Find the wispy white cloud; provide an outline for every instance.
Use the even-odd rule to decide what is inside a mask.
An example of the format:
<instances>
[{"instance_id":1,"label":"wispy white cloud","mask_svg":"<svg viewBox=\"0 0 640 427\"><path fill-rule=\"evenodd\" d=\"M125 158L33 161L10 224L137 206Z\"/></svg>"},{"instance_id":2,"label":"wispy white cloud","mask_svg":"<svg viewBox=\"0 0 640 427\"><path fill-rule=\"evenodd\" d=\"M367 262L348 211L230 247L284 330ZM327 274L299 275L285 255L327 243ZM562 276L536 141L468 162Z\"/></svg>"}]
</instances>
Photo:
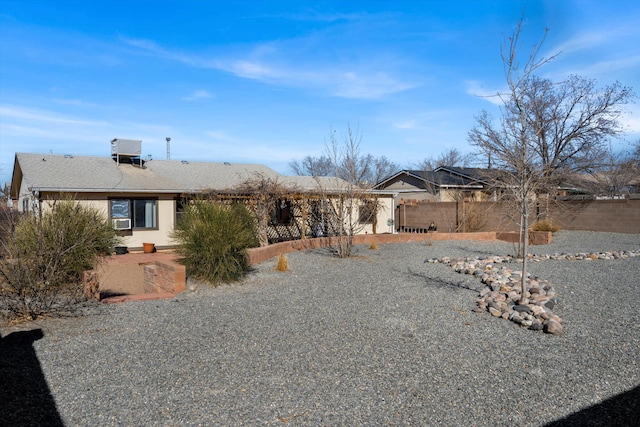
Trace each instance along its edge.
<instances>
[{"instance_id":1,"label":"wispy white cloud","mask_svg":"<svg viewBox=\"0 0 640 427\"><path fill-rule=\"evenodd\" d=\"M45 143L48 148L54 145L57 152L76 153L81 145L83 154L108 153L108 142L114 137L134 138L148 141L150 146L155 141L164 141L164 137L171 134L171 130L166 125L140 122L135 122L116 119L99 120L92 118L65 113L55 112L46 109L32 108L6 104L0 106L0 113L3 118L0 122L0 134L3 140L2 150L8 152L31 151L39 151L35 148Z\"/></svg>"},{"instance_id":2,"label":"wispy white cloud","mask_svg":"<svg viewBox=\"0 0 640 427\"><path fill-rule=\"evenodd\" d=\"M184 62L189 62L187 56L165 49L153 41L147 39L135 38L120 36L120 40L125 43L125 44L138 49L138 53L143 52L164 58Z\"/></svg>"},{"instance_id":3,"label":"wispy white cloud","mask_svg":"<svg viewBox=\"0 0 640 427\"><path fill-rule=\"evenodd\" d=\"M5 119L3 123L8 119L15 119L23 121L66 125L81 126L100 126L106 123L102 121L85 120L67 116L59 113L31 108L27 108L13 105L8 105L0 105L0 113Z\"/></svg>"},{"instance_id":4,"label":"wispy white cloud","mask_svg":"<svg viewBox=\"0 0 640 427\"><path fill-rule=\"evenodd\" d=\"M257 61L245 60L234 60L230 61L225 61L215 62L214 67L231 73L239 77L257 80L272 80L282 78L285 73L277 70L272 67Z\"/></svg>"},{"instance_id":5,"label":"wispy white cloud","mask_svg":"<svg viewBox=\"0 0 640 427\"><path fill-rule=\"evenodd\" d=\"M414 130L422 128L418 120L414 118L409 118L407 119L403 119L393 122L392 125L394 128L406 130Z\"/></svg>"},{"instance_id":6,"label":"wispy white cloud","mask_svg":"<svg viewBox=\"0 0 640 427\"><path fill-rule=\"evenodd\" d=\"M383 61L379 59L375 61L359 60L333 61L325 62L320 59L308 58L302 61L294 55L283 53L286 49L273 42L257 44L238 53L211 55L178 52L163 48L154 42L148 40L121 38L124 42L144 53L154 55L192 67L214 69L226 72L241 78L255 80L267 84L288 87L304 87L338 97L360 99L377 99L393 93L402 92L417 85L403 77L394 75L393 64L382 66ZM287 45L289 52L298 50ZM385 56L380 53L378 57Z\"/></svg>"},{"instance_id":7,"label":"wispy white cloud","mask_svg":"<svg viewBox=\"0 0 640 427\"><path fill-rule=\"evenodd\" d=\"M575 36L551 48L549 55L555 55L561 53L565 55L606 46L610 46L614 47L627 44L626 41L632 42L640 36L640 28L637 24L637 18L628 17L634 22L625 23L620 17L617 22L602 26L603 30L585 30L576 34Z\"/></svg>"},{"instance_id":8,"label":"wispy white cloud","mask_svg":"<svg viewBox=\"0 0 640 427\"><path fill-rule=\"evenodd\" d=\"M191 101L195 101L204 99L208 99L213 98L213 94L212 96L208 91L204 90L200 89L202 90L197 90L193 91L189 96L183 97L183 100Z\"/></svg>"},{"instance_id":9,"label":"wispy white cloud","mask_svg":"<svg viewBox=\"0 0 640 427\"><path fill-rule=\"evenodd\" d=\"M568 68L562 71L565 74L577 74L589 76L601 76L610 77L612 73L620 71L628 71L635 74L640 67L640 55L636 55L634 56L627 56L594 62L579 68Z\"/></svg>"},{"instance_id":10,"label":"wispy white cloud","mask_svg":"<svg viewBox=\"0 0 640 427\"><path fill-rule=\"evenodd\" d=\"M239 142L235 138L230 135L227 131L219 130L207 130L202 133L209 139L218 142L230 143L231 142Z\"/></svg>"},{"instance_id":11,"label":"wispy white cloud","mask_svg":"<svg viewBox=\"0 0 640 427\"><path fill-rule=\"evenodd\" d=\"M402 117L391 119L391 126L397 129L417 131L425 131L434 129L436 127L448 128L451 123L459 123L458 119L455 118L459 116L459 111L445 108L439 108L425 111L422 111Z\"/></svg>"},{"instance_id":12,"label":"wispy white cloud","mask_svg":"<svg viewBox=\"0 0 640 427\"><path fill-rule=\"evenodd\" d=\"M262 164L270 162L287 163L296 158L301 158L308 155L309 151L298 145L292 145L282 141L275 142L270 140L250 139L244 136L235 134L226 130L216 129L205 131L198 135L191 135L188 152L192 153L196 152L207 153L205 158L220 161L242 159L241 162ZM251 146L251 150L246 149Z\"/></svg>"},{"instance_id":13,"label":"wispy white cloud","mask_svg":"<svg viewBox=\"0 0 640 427\"><path fill-rule=\"evenodd\" d=\"M414 84L404 82L396 79L382 72L367 74L362 74L354 72L346 72L337 81L337 86L334 92L335 95L346 98L365 99L376 99L391 94L404 91L415 86Z\"/></svg>"},{"instance_id":14,"label":"wispy white cloud","mask_svg":"<svg viewBox=\"0 0 640 427\"><path fill-rule=\"evenodd\" d=\"M280 17L294 21L319 22L328 23L332 23L340 21L345 21L349 22L360 21L367 19L379 18L385 14L373 14L365 12L351 13L321 11L317 9L309 8L296 13L288 13L277 15Z\"/></svg>"},{"instance_id":15,"label":"wispy white cloud","mask_svg":"<svg viewBox=\"0 0 640 427\"><path fill-rule=\"evenodd\" d=\"M73 106L77 107L90 108L98 107L99 105L95 103L89 102L83 100L77 99L64 99L61 98L57 99L52 99L51 101L61 105Z\"/></svg>"},{"instance_id":16,"label":"wispy white cloud","mask_svg":"<svg viewBox=\"0 0 640 427\"><path fill-rule=\"evenodd\" d=\"M474 80L469 80L465 81L466 89L467 87L466 93L470 95L487 101L494 105L503 105L503 101L500 95L501 94L505 93L505 91L500 89L487 89L481 82Z\"/></svg>"}]
</instances>

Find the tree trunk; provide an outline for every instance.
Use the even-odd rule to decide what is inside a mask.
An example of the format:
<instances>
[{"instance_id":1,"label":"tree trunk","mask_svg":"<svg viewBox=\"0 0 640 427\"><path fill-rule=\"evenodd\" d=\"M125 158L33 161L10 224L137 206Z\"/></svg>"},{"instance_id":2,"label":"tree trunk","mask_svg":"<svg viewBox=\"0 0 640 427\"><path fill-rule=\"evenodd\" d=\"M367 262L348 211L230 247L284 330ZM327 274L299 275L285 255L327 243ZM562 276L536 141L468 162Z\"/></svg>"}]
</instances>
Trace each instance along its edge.
<instances>
[{"instance_id":1,"label":"tree trunk","mask_svg":"<svg viewBox=\"0 0 640 427\"><path fill-rule=\"evenodd\" d=\"M526 285L527 265L528 239L529 216L528 209L528 204L526 200L523 205L522 222L522 256L522 265L521 288L521 294L520 303L525 305L526 301Z\"/></svg>"}]
</instances>

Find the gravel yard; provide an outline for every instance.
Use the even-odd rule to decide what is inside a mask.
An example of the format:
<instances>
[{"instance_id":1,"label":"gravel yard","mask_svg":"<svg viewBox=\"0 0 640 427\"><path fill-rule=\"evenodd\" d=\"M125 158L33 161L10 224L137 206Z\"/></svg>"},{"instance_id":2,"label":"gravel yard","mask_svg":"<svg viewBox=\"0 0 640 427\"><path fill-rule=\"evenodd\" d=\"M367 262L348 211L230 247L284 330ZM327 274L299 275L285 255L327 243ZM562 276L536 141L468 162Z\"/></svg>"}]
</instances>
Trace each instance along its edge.
<instances>
[{"instance_id":1,"label":"gravel yard","mask_svg":"<svg viewBox=\"0 0 640 427\"><path fill-rule=\"evenodd\" d=\"M200 284L170 300L145 301L90 307L87 317L47 320L1 329L2 379L10 385L0 392L0 425L41 425L44 418L52 425L157 425L161 426L206 425L506 425L530 426L557 425L633 425L640 411L640 257L616 260L574 261L548 260L530 264L530 272L553 282L561 303L553 310L564 319L564 332L560 337L527 330L509 321L471 312L482 285L477 278L457 274L447 265L423 263L426 257L504 255L515 252L512 244L502 242L438 241L429 246L419 243L380 245L376 251L360 245L356 257L342 260L331 257L324 249L287 254L290 272L275 272L275 259L260 265L241 283L212 288ZM530 247L532 253L580 252L640 249L640 235L580 232L558 232L551 245Z\"/></svg>"}]
</instances>

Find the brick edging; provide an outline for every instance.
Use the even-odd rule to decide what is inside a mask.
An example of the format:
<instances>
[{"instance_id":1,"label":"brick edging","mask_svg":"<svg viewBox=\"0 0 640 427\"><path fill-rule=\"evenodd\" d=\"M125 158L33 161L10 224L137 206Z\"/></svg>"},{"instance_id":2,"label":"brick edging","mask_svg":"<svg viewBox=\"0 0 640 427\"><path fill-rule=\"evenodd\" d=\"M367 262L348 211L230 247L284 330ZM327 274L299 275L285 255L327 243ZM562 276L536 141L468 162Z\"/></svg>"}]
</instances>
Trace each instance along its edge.
<instances>
[{"instance_id":1,"label":"brick edging","mask_svg":"<svg viewBox=\"0 0 640 427\"><path fill-rule=\"evenodd\" d=\"M498 240L510 242L518 242L519 236L518 232L485 232L463 233L449 233L432 232L428 233L371 234L354 235L354 244L369 244L374 243L379 244L435 241L460 240L493 241ZM275 243L264 247L247 249L248 265L255 265L279 255L301 250L315 249L330 246L332 238L324 237ZM529 235L530 244L538 245L551 243L553 233L532 231Z\"/></svg>"}]
</instances>

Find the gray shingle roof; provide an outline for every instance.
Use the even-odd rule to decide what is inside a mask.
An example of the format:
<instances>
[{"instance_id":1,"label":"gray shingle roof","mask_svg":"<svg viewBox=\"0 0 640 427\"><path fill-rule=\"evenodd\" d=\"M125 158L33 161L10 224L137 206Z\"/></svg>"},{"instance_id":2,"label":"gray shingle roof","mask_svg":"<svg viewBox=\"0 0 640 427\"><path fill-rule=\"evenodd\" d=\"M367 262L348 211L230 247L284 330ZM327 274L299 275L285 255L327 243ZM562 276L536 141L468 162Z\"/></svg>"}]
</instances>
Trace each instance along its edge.
<instances>
[{"instance_id":1,"label":"gray shingle roof","mask_svg":"<svg viewBox=\"0 0 640 427\"><path fill-rule=\"evenodd\" d=\"M394 175L376 184L375 189L383 189L387 184L404 175L409 175L424 181L425 184L432 185L436 187L453 187L480 188L488 183L491 171L486 169L471 168L440 167L434 171L414 170L402 170Z\"/></svg>"},{"instance_id":2,"label":"gray shingle roof","mask_svg":"<svg viewBox=\"0 0 640 427\"><path fill-rule=\"evenodd\" d=\"M333 178L322 177L319 182L312 177L302 176L283 176L266 166L257 164L235 164L211 162L190 162L175 160L152 160L144 163L144 168L126 163L118 164L110 157L101 157L46 155L25 153L16 153L16 162L22 171L27 187L41 191L94 192L141 192L186 193L204 190L225 191L233 188L250 178L254 178L258 175L307 191L316 191L321 187L326 190L338 190L345 183Z\"/></svg>"}]
</instances>

